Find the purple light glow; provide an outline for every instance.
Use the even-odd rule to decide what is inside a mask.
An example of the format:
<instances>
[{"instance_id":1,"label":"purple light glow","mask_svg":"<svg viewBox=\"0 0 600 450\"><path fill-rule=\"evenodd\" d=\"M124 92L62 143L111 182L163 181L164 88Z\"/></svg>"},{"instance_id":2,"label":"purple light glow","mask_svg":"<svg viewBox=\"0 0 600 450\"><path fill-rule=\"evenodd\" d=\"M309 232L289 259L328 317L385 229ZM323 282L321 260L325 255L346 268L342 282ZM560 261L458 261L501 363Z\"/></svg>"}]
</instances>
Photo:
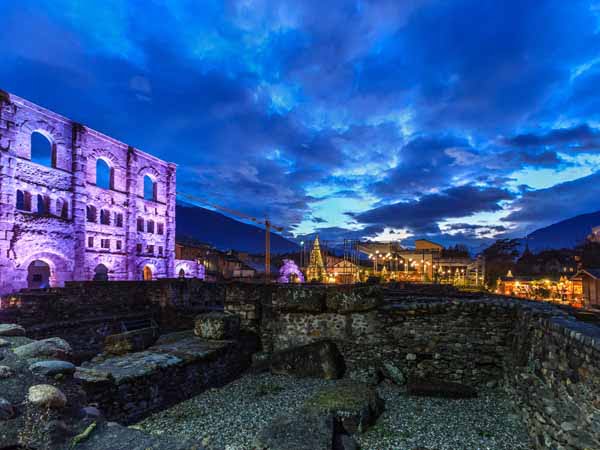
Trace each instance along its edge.
<instances>
[{"instance_id":1,"label":"purple light glow","mask_svg":"<svg viewBox=\"0 0 600 450\"><path fill-rule=\"evenodd\" d=\"M289 259L284 259L283 264L279 271L280 276L277 281L280 283L304 283L305 281L304 276L301 271L293 260Z\"/></svg>"}]
</instances>

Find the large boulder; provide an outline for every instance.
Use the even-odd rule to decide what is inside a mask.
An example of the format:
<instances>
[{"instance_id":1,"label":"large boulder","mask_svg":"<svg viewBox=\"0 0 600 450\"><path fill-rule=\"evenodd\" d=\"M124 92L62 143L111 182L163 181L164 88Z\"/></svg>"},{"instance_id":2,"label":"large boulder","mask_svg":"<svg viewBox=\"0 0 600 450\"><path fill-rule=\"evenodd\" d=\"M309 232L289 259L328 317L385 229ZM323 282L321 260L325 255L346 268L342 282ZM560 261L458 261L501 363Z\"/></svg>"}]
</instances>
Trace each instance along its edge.
<instances>
[{"instance_id":1,"label":"large boulder","mask_svg":"<svg viewBox=\"0 0 600 450\"><path fill-rule=\"evenodd\" d=\"M474 388L459 383L431 380L412 380L407 385L407 391L409 395L430 397L451 398L472 398L477 397L477 392Z\"/></svg>"},{"instance_id":2,"label":"large boulder","mask_svg":"<svg viewBox=\"0 0 600 450\"><path fill-rule=\"evenodd\" d=\"M369 426L373 425L384 409L384 402L373 387L364 384L352 382L344 382L336 385L324 388L307 400L303 406L303 410L311 414L322 415L333 415L336 427L336 431L351 434L364 432Z\"/></svg>"},{"instance_id":3,"label":"large boulder","mask_svg":"<svg viewBox=\"0 0 600 450\"><path fill-rule=\"evenodd\" d=\"M66 359L72 354L72 347L64 340L57 337L36 341L14 348L13 351L17 356L24 358L43 358Z\"/></svg>"},{"instance_id":4,"label":"large boulder","mask_svg":"<svg viewBox=\"0 0 600 450\"><path fill-rule=\"evenodd\" d=\"M17 324L0 324L0 336L24 336L25 334L25 328Z\"/></svg>"},{"instance_id":5,"label":"large boulder","mask_svg":"<svg viewBox=\"0 0 600 450\"><path fill-rule=\"evenodd\" d=\"M67 375L72 374L76 371L76 366L69 362L60 360L42 360L34 363L29 366L29 370L34 373L39 374L50 377L57 375Z\"/></svg>"},{"instance_id":6,"label":"large boulder","mask_svg":"<svg viewBox=\"0 0 600 450\"><path fill-rule=\"evenodd\" d=\"M272 373L279 374L292 375L302 377L311 377L329 379L337 379L343 376L345 369L344 359L336 345L331 341L327 340L323 340L300 346L274 353L271 358L270 367Z\"/></svg>"},{"instance_id":7,"label":"large boulder","mask_svg":"<svg viewBox=\"0 0 600 450\"><path fill-rule=\"evenodd\" d=\"M37 406L59 409L65 406L67 402L67 399L63 392L54 386L42 384L43 385L34 385L29 388L27 400L31 403Z\"/></svg>"},{"instance_id":8,"label":"large boulder","mask_svg":"<svg viewBox=\"0 0 600 450\"><path fill-rule=\"evenodd\" d=\"M334 429L333 428L333 419L331 415L313 414L295 414L287 416L281 416L276 418L259 432L255 439L253 447L257 450L331 450L332 446Z\"/></svg>"},{"instance_id":9,"label":"large boulder","mask_svg":"<svg viewBox=\"0 0 600 450\"><path fill-rule=\"evenodd\" d=\"M159 336L159 330L155 327L147 327L139 329L117 334L110 335L105 338L104 345L104 353L115 355L121 355L134 352L142 351L151 346L155 343Z\"/></svg>"},{"instance_id":10,"label":"large boulder","mask_svg":"<svg viewBox=\"0 0 600 450\"><path fill-rule=\"evenodd\" d=\"M195 324L194 333L199 337L211 340L220 340L235 339L239 336L240 328L240 318L238 315L224 312L212 312L198 315L195 319Z\"/></svg>"}]
</instances>

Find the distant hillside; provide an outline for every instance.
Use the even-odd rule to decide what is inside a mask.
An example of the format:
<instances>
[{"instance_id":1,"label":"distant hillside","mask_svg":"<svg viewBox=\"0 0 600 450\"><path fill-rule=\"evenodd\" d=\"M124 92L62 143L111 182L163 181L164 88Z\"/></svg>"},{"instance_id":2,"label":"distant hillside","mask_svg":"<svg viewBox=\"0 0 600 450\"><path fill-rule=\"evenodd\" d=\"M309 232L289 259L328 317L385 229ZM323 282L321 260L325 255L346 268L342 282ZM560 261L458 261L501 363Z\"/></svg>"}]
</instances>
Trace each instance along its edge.
<instances>
[{"instance_id":1,"label":"distant hillside","mask_svg":"<svg viewBox=\"0 0 600 450\"><path fill-rule=\"evenodd\" d=\"M528 239L529 247L532 251L537 252L548 249L571 248L583 242L590 233L592 227L600 225L600 211L579 215L574 217L537 230L528 235Z\"/></svg>"},{"instance_id":2,"label":"distant hillside","mask_svg":"<svg viewBox=\"0 0 600 450\"><path fill-rule=\"evenodd\" d=\"M265 230L249 224L240 222L217 212L200 207L178 204L176 209L177 227L177 239L191 239L210 244L221 250L227 250L232 249L252 253L264 253L265 247ZM275 254L297 251L299 245L277 234L271 233L271 251Z\"/></svg>"}]
</instances>

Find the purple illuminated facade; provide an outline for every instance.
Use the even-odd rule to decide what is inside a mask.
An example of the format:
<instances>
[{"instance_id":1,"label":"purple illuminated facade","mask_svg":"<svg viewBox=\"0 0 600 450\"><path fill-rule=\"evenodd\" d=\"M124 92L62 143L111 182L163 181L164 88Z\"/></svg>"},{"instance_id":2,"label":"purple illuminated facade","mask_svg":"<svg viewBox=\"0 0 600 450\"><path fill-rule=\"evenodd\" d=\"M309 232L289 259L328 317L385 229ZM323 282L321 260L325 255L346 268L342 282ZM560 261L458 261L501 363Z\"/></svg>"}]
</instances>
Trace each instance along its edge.
<instances>
[{"instance_id":1,"label":"purple illuminated facade","mask_svg":"<svg viewBox=\"0 0 600 450\"><path fill-rule=\"evenodd\" d=\"M290 259L284 259L283 264L279 271L280 276L277 281L280 283L304 283L305 281L304 276L302 272L294 261Z\"/></svg>"},{"instance_id":2,"label":"purple illuminated facade","mask_svg":"<svg viewBox=\"0 0 600 450\"><path fill-rule=\"evenodd\" d=\"M60 286L67 280L136 280L176 276L175 243L176 165L166 162L11 94L0 91L0 295L24 288ZM46 165L32 161L32 141L40 136L47 141L49 156Z\"/></svg>"}]
</instances>

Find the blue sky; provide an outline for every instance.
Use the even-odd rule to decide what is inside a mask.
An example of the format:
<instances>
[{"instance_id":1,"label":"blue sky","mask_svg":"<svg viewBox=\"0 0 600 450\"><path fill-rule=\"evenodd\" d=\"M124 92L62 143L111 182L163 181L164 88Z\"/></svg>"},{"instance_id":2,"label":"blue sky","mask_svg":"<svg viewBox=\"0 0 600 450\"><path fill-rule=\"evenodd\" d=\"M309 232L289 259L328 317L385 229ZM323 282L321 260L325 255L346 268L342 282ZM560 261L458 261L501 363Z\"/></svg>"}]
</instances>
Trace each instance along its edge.
<instances>
[{"instance_id":1,"label":"blue sky","mask_svg":"<svg viewBox=\"0 0 600 450\"><path fill-rule=\"evenodd\" d=\"M22 0L3 4L0 38L0 87L179 165L178 189L257 216L267 215L296 236L319 231L324 239L351 237L390 239L421 237L471 244L499 236L518 236L555 221L599 209L600 164L600 0L439 1L429 0L328 1L254 0L226 1Z\"/></svg>"}]
</instances>

